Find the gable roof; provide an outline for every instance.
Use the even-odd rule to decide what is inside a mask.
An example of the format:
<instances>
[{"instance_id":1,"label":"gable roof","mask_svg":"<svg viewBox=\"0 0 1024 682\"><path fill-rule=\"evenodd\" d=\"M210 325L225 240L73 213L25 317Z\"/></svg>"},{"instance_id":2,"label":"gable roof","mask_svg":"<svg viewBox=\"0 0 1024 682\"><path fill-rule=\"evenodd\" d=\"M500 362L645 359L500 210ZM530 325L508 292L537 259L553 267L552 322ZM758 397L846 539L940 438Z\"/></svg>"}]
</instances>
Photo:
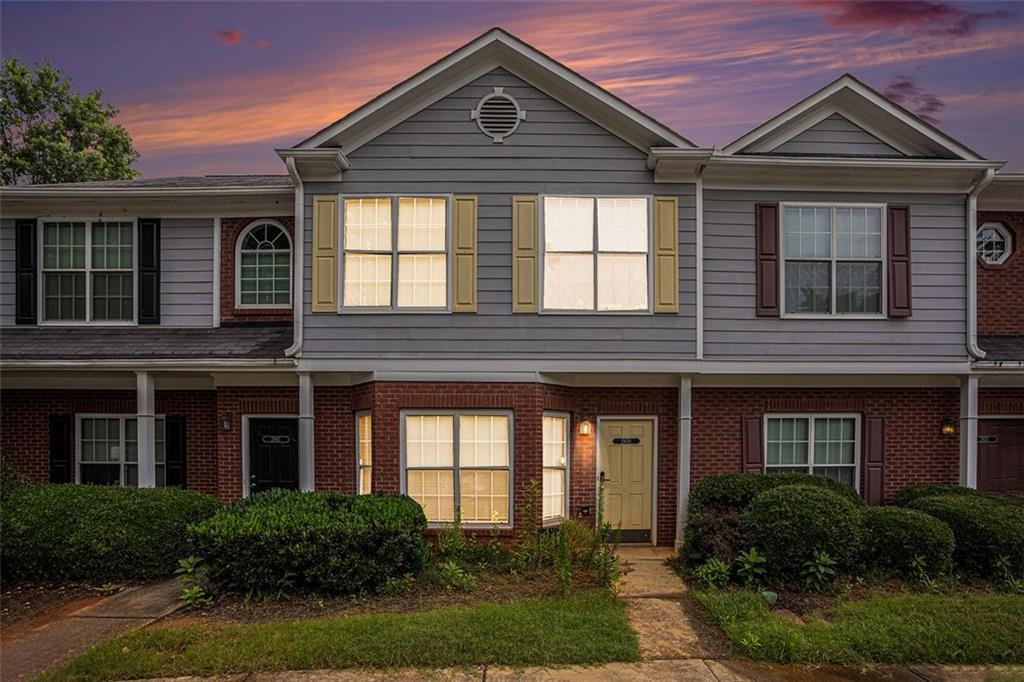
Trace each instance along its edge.
<instances>
[{"instance_id":1,"label":"gable roof","mask_svg":"<svg viewBox=\"0 0 1024 682\"><path fill-rule=\"evenodd\" d=\"M727 154L763 154L772 151L811 127L837 113L868 133L908 157L971 160L982 160L981 156L921 118L883 95L850 74L844 75L724 147L722 151Z\"/></svg>"},{"instance_id":2,"label":"gable roof","mask_svg":"<svg viewBox=\"0 0 1024 682\"><path fill-rule=\"evenodd\" d=\"M656 147L696 148L691 141L584 77L500 28L493 28L296 145L294 150L329 146L340 147L347 154L422 109L497 67L504 68L643 151Z\"/></svg>"}]
</instances>

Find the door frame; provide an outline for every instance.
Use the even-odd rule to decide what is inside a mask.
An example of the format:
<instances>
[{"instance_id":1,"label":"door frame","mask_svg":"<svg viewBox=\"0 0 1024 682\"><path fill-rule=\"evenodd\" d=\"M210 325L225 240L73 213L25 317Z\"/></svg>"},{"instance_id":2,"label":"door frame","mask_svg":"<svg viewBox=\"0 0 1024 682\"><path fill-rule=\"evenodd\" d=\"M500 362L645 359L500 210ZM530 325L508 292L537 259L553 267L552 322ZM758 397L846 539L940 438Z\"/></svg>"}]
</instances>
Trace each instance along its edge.
<instances>
[{"instance_id":1,"label":"door frame","mask_svg":"<svg viewBox=\"0 0 1024 682\"><path fill-rule=\"evenodd\" d=\"M241 488L242 498L248 498L250 495L250 478L249 427L251 419L295 419L298 427L299 416L296 414L243 414L241 418L242 439L241 452L242 475ZM297 438L301 438L301 432L297 429Z\"/></svg>"},{"instance_id":2,"label":"door frame","mask_svg":"<svg viewBox=\"0 0 1024 682\"><path fill-rule=\"evenodd\" d=\"M659 447L658 436L659 424L657 415L598 415L596 419L596 445L595 498L600 505L600 475L603 456L601 442L601 430L602 422L609 421L648 421L652 422L653 441L652 446L651 518L651 545L657 545L658 479L658 457Z\"/></svg>"}]
</instances>

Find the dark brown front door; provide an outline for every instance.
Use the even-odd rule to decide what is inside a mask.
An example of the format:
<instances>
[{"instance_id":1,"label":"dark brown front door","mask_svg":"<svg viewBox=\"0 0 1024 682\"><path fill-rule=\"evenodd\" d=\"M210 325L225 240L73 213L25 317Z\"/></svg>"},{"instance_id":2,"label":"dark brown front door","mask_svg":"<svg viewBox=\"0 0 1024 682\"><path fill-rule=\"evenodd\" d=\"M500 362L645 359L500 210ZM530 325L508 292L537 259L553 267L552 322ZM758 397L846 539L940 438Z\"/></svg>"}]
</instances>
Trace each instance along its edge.
<instances>
[{"instance_id":1,"label":"dark brown front door","mask_svg":"<svg viewBox=\"0 0 1024 682\"><path fill-rule=\"evenodd\" d=\"M250 418L249 423L250 494L275 488L298 489L298 439L297 418Z\"/></svg>"},{"instance_id":2,"label":"dark brown front door","mask_svg":"<svg viewBox=\"0 0 1024 682\"><path fill-rule=\"evenodd\" d=\"M1024 419L981 419L979 423L978 434L978 488L987 491L1024 491Z\"/></svg>"}]
</instances>

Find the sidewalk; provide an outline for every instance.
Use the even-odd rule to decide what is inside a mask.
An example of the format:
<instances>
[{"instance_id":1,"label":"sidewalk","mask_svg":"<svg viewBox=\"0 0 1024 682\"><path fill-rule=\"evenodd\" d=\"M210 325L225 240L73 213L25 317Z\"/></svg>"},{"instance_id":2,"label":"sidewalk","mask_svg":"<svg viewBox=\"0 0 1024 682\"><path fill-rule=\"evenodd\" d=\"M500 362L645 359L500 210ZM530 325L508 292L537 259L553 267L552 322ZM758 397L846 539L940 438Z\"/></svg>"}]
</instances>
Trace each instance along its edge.
<instances>
[{"instance_id":1,"label":"sidewalk","mask_svg":"<svg viewBox=\"0 0 1024 682\"><path fill-rule=\"evenodd\" d=\"M16 624L4 629L0 643L0 682L12 682L29 679L68 660L93 645L101 643L134 628L141 627L174 611L179 605L180 582L175 578L161 582L134 587L51 620L44 617Z\"/></svg>"}]
</instances>

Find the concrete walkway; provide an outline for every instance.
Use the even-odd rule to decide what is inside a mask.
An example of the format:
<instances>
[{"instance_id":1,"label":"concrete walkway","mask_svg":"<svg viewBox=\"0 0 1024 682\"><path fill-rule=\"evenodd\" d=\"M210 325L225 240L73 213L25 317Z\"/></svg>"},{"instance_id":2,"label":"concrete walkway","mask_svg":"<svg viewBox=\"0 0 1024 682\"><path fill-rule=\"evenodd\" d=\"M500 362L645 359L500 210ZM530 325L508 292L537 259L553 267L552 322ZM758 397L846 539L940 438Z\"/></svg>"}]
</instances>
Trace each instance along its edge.
<instances>
[{"instance_id":1,"label":"concrete walkway","mask_svg":"<svg viewBox=\"0 0 1024 682\"><path fill-rule=\"evenodd\" d=\"M64 608L6 627L0 635L0 682L12 682L29 679L68 660L93 645L104 642L129 630L143 626L174 611L179 605L180 583L176 578L162 582L134 587L98 601L90 600L88 604L71 605L71 609Z\"/></svg>"}]
</instances>

